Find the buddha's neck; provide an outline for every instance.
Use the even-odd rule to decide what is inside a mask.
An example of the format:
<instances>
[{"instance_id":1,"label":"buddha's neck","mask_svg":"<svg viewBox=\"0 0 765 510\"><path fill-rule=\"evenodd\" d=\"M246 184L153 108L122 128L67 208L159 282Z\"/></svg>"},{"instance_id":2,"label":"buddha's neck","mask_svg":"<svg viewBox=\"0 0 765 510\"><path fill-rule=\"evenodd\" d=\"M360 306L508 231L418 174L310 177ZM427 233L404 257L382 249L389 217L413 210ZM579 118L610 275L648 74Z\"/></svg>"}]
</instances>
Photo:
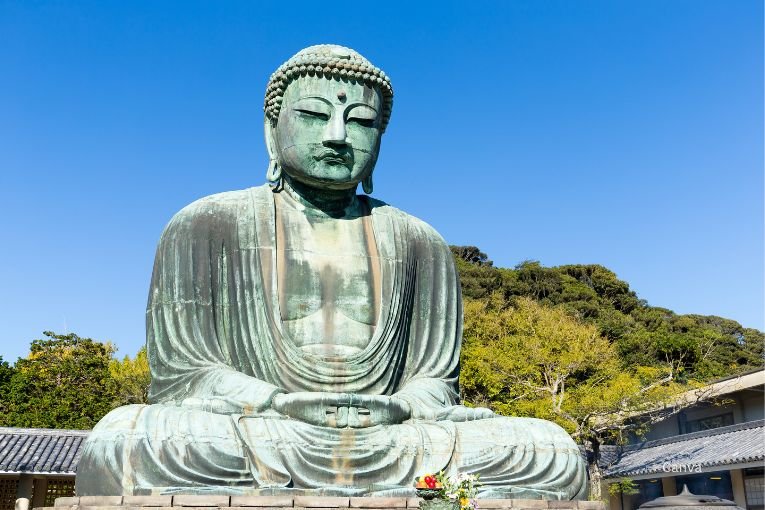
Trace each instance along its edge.
<instances>
[{"instance_id":1,"label":"buddha's neck","mask_svg":"<svg viewBox=\"0 0 765 510\"><path fill-rule=\"evenodd\" d=\"M288 177L283 177L283 186L284 192L307 209L320 214L325 214L332 217L342 217L355 210L358 206L358 200L356 196L355 189L339 190L320 189L308 186Z\"/></svg>"}]
</instances>

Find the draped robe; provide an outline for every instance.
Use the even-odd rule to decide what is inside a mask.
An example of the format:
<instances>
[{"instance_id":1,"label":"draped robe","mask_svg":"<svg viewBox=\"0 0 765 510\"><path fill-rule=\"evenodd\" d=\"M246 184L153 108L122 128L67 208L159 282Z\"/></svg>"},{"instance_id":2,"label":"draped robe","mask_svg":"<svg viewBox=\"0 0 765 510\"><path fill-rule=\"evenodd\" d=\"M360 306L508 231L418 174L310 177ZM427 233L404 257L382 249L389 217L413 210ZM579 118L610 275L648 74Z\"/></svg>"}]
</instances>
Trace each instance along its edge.
<instances>
[{"instance_id":1,"label":"draped robe","mask_svg":"<svg viewBox=\"0 0 765 510\"><path fill-rule=\"evenodd\" d=\"M276 248L278 240L273 192L266 186L210 196L193 203L176 214L162 234L155 261L147 312L147 342L152 378L148 405L127 406L114 410L97 425L85 445L77 476L77 494L223 493L272 494L287 491L314 494L375 495L410 494L414 477L427 471L474 472L481 474L483 496L570 499L584 496L586 479L583 460L576 445L560 427L541 420L499 417L470 420L472 410L459 407L458 379L462 321L460 288L450 249L429 225L379 201L366 198L380 262L380 311L374 334L366 348L341 360L302 351L286 334L280 319ZM283 416L269 407L275 393L299 391L394 395L410 403L412 418L401 424L354 429L316 426ZM442 418L454 410L463 415L460 422Z\"/></svg>"}]
</instances>

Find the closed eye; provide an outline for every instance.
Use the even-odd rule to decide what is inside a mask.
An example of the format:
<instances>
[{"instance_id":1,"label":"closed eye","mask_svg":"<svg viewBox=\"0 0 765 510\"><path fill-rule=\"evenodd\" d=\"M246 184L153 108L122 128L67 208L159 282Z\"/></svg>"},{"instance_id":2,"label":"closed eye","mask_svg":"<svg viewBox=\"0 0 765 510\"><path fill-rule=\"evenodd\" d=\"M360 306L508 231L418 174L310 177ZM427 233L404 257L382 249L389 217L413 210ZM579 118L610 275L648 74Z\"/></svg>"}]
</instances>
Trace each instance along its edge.
<instances>
[{"instance_id":1,"label":"closed eye","mask_svg":"<svg viewBox=\"0 0 765 510\"><path fill-rule=\"evenodd\" d=\"M326 113L313 110L304 109L298 108L293 109L299 113L306 116L317 118L327 121L329 120L330 116Z\"/></svg>"},{"instance_id":2,"label":"closed eye","mask_svg":"<svg viewBox=\"0 0 765 510\"><path fill-rule=\"evenodd\" d=\"M348 119L348 122L351 122L356 123L362 126L371 128L374 127L375 123L375 119L369 119L363 118L353 117Z\"/></svg>"}]
</instances>

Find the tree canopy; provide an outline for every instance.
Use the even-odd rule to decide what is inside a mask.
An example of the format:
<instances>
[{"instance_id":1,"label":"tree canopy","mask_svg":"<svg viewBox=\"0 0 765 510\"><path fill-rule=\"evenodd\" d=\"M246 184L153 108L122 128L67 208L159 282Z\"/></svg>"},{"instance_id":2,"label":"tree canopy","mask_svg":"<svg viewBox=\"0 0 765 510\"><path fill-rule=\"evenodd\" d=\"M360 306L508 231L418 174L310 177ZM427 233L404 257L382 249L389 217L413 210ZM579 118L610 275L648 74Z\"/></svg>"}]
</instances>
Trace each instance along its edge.
<instances>
[{"instance_id":1,"label":"tree canopy","mask_svg":"<svg viewBox=\"0 0 765 510\"><path fill-rule=\"evenodd\" d=\"M647 366L660 367L669 362L682 364L682 371L678 376L681 381L706 381L761 367L764 360L765 335L761 331L744 327L736 321L715 316L679 315L665 308L651 306L642 299L611 271L600 265L569 265L547 268L535 261L525 261L512 268L496 268L477 247L453 247L465 298L483 300L496 293L508 306L516 297L528 297L543 305L561 308L581 322L595 326L604 337L611 341L617 351L620 364L624 367ZM484 257L480 260L463 256L476 252Z\"/></svg>"},{"instance_id":2,"label":"tree canopy","mask_svg":"<svg viewBox=\"0 0 765 510\"><path fill-rule=\"evenodd\" d=\"M45 331L43 339L32 340L28 357L19 359L13 367L0 359L0 426L88 429L93 427L105 414L115 407L126 404L144 402L149 373L145 353L139 353L135 360L128 357L120 361L114 359L115 347L111 344L80 337L73 333L63 335Z\"/></svg>"}]
</instances>

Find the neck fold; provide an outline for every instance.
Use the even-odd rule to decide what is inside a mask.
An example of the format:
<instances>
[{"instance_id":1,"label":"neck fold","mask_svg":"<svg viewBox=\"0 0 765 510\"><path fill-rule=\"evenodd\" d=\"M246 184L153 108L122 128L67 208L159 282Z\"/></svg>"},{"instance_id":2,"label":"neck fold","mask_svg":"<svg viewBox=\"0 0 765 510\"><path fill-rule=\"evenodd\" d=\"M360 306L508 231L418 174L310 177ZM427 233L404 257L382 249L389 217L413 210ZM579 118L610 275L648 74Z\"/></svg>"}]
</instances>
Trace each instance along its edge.
<instances>
[{"instance_id":1,"label":"neck fold","mask_svg":"<svg viewBox=\"0 0 765 510\"><path fill-rule=\"evenodd\" d=\"M323 213L329 216L339 218L347 215L347 213L355 211L360 206L355 192L355 188L344 190L331 190L314 188L284 176L283 181L283 191L291 198L306 208L313 211Z\"/></svg>"}]
</instances>

